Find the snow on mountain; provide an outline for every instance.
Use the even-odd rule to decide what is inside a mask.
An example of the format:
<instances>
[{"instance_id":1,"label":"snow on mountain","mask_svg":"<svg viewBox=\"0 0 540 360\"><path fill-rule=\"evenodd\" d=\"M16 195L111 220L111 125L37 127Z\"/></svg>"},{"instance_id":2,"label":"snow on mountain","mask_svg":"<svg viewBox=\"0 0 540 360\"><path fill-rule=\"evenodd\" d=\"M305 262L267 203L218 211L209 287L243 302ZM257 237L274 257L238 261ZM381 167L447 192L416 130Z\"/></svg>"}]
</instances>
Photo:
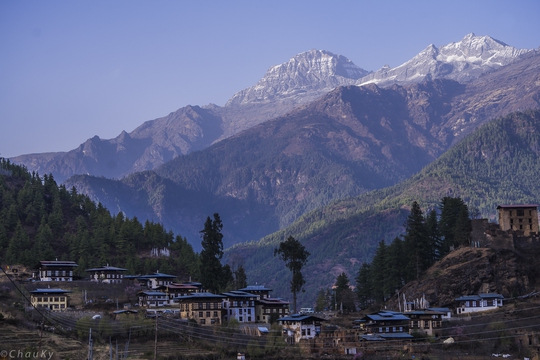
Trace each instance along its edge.
<instances>
[{"instance_id":1,"label":"snow on mountain","mask_svg":"<svg viewBox=\"0 0 540 360\"><path fill-rule=\"evenodd\" d=\"M476 78L481 74L508 64L512 62L519 56L531 50L525 49L517 49L489 36L477 36L472 32L458 42L453 42L440 48L431 44L410 60L395 68L384 67L377 71L359 80L356 84L361 85L369 83L376 83L381 86L397 83L408 83L421 81L427 79L443 78L455 80L463 83Z\"/></svg>"},{"instance_id":2,"label":"snow on mountain","mask_svg":"<svg viewBox=\"0 0 540 360\"><path fill-rule=\"evenodd\" d=\"M264 76L256 85L238 92L227 102L226 106L241 105L249 103L265 103L282 100L292 97L300 99L302 103L310 101L338 86L354 84L359 79L370 73L357 66L344 56L334 54L328 51L320 50L311 50L299 54L282 64L270 67Z\"/></svg>"}]
</instances>

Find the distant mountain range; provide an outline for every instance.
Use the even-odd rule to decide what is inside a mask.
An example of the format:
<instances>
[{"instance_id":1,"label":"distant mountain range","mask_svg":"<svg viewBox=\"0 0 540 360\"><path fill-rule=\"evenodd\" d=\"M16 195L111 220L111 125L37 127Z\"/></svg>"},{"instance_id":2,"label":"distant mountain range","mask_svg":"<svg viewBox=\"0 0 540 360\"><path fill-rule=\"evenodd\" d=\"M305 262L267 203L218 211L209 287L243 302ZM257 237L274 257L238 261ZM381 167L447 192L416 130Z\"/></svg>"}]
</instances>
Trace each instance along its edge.
<instances>
[{"instance_id":1,"label":"distant mountain range","mask_svg":"<svg viewBox=\"0 0 540 360\"><path fill-rule=\"evenodd\" d=\"M146 122L130 133L123 132L116 138L107 140L94 136L75 149L67 152L22 155L10 159L14 162L25 165L29 170L41 173L51 173L61 183L72 175L85 174L118 179L135 172L153 169L180 155L203 149L218 141L236 134L262 122L285 114L298 106L311 102L339 86L373 83L386 87L395 84L405 84L437 79L453 79L463 83L512 62L531 50L517 49L487 36L476 36L470 33L459 42L446 45L439 49L431 45L409 61L393 69L385 67L373 73L361 69L343 56L322 50L311 50L297 55L285 63L271 67L257 84L236 94L222 107L214 105L184 107L164 117Z\"/></svg>"},{"instance_id":2,"label":"distant mountain range","mask_svg":"<svg viewBox=\"0 0 540 360\"><path fill-rule=\"evenodd\" d=\"M312 254L305 272L309 274L305 302L320 287L331 283L344 270L352 281L361 262L369 261L377 242L400 235L411 201L417 200L425 207L434 207L442 196L461 196L482 215L489 216L498 202L539 202L535 181L540 173L538 161L540 114L540 52L536 50L519 50L486 36L481 37L470 34L459 42L437 48L431 45L408 62L393 69L384 68L370 74L345 58L326 51L312 50L298 55L286 63L272 67L257 84L234 95L225 106L187 106L162 118L146 122L129 134L124 132L114 139L104 140L94 137L75 150L65 153L23 155L10 159L42 174L51 173L68 187L74 186L115 213L122 211L128 216L156 221L191 241L196 251L200 249L199 233L207 216L217 211L222 218L227 261L244 264L250 282L266 283L276 289L276 295L287 295L286 270L272 257L272 249L289 235L297 236Z\"/></svg>"},{"instance_id":3,"label":"distant mountain range","mask_svg":"<svg viewBox=\"0 0 540 360\"><path fill-rule=\"evenodd\" d=\"M238 244L227 250L225 258L229 262L243 265L251 282L263 283L275 289L275 293L280 296L288 297L288 270L273 257L273 250L291 234L302 243L311 254L303 271L306 275L306 292L301 295L300 302L306 304L314 300L318 290L334 283L338 275L345 272L353 284L361 263L370 262L378 243L383 239L389 243L404 232L404 225L413 201L418 201L424 213L439 206L440 201L444 196L461 197L470 208L472 216L483 216L495 222L497 215L496 205L514 203L540 203L540 185L536 180L540 175L540 110L513 113L503 118L495 119L470 134L428 166L408 179L391 187L373 191L356 197L340 200L305 214L291 225L256 242ZM521 264L525 267L532 264Z\"/></svg>"},{"instance_id":4,"label":"distant mountain range","mask_svg":"<svg viewBox=\"0 0 540 360\"><path fill-rule=\"evenodd\" d=\"M408 178L439 157L461 138L489 120L519 110L539 107L540 81L540 54L532 52L519 60L466 84L450 80L433 80L420 83L379 88L376 84L339 87L317 100L296 109L283 116L260 124L202 150L178 157L152 171L136 173L117 181L84 175L75 176L66 181L66 185L75 187L113 211L123 211L129 216L153 219L193 241L197 249L198 233L207 215L219 211L225 225L227 246L240 242L258 239L290 224L303 214L337 200L394 185Z\"/></svg>"}]
</instances>

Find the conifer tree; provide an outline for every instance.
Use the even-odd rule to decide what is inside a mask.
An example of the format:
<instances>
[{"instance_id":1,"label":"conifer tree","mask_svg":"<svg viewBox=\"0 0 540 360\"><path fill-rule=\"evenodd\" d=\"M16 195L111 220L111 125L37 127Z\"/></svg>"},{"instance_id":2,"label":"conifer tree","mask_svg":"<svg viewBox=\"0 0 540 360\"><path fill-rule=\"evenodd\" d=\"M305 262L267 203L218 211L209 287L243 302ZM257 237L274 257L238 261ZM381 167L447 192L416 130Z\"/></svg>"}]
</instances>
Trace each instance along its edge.
<instances>
[{"instance_id":1,"label":"conifer tree","mask_svg":"<svg viewBox=\"0 0 540 360\"><path fill-rule=\"evenodd\" d=\"M384 241L385 240L381 240L377 248L373 259L371 265L371 272L370 272L372 281L371 282L372 295L375 301L379 303L385 301L386 297L385 289L384 285L387 277L387 270L386 266L387 262L387 247Z\"/></svg>"},{"instance_id":2,"label":"conifer tree","mask_svg":"<svg viewBox=\"0 0 540 360\"><path fill-rule=\"evenodd\" d=\"M297 293L302 290L305 283L301 270L307 261L310 254L301 243L291 236L289 236L285 242L281 242L278 248L274 250L274 256L279 256L280 259L284 261L286 266L292 273L292 279L290 283L290 289L293 295L293 309L296 314L297 310Z\"/></svg>"},{"instance_id":3,"label":"conifer tree","mask_svg":"<svg viewBox=\"0 0 540 360\"><path fill-rule=\"evenodd\" d=\"M215 213L213 216L213 220L207 217L204 227L200 232L202 236L202 250L200 254L201 262L201 266L200 270L201 274L201 282L203 287L214 293L218 293L225 288L227 279L224 279L223 268L220 261L223 255L223 236L221 232L223 227L219 214Z\"/></svg>"},{"instance_id":4,"label":"conifer tree","mask_svg":"<svg viewBox=\"0 0 540 360\"><path fill-rule=\"evenodd\" d=\"M408 259L408 263L406 269L406 281L418 279L422 272L427 269L426 260L430 258L430 247L426 229L424 215L418 203L414 201L411 208L411 212L406 221L406 228L404 238L404 243L406 255Z\"/></svg>"},{"instance_id":5,"label":"conifer tree","mask_svg":"<svg viewBox=\"0 0 540 360\"><path fill-rule=\"evenodd\" d=\"M371 264L364 262L360 268L358 274L356 278L356 289L357 297L359 301L360 307L365 309L371 305L371 300L373 299L372 286L372 281Z\"/></svg>"}]
</instances>

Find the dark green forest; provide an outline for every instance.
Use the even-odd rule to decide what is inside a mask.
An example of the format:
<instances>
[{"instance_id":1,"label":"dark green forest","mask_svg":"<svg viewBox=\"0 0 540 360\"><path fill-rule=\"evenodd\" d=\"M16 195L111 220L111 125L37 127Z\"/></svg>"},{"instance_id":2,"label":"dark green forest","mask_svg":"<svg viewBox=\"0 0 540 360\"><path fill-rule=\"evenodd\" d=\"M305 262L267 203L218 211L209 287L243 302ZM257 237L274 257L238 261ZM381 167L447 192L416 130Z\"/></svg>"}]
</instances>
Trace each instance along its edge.
<instances>
[{"instance_id":1,"label":"dark green forest","mask_svg":"<svg viewBox=\"0 0 540 360\"><path fill-rule=\"evenodd\" d=\"M127 268L130 274L152 273L156 271L178 275L179 279L199 278L199 257L185 238L166 230L161 224L148 221L141 223L136 217L130 218L124 216L121 212L114 216L100 204L96 204L86 196L78 193L75 188L69 189L62 185L59 186L51 175L40 175L28 172L24 167L10 163L7 159L0 159L0 263L9 265L20 264L33 269L37 268L40 260L71 260L79 263L75 275L81 278L86 277L86 268L109 265ZM151 250L166 248L170 251L171 257L151 257Z\"/></svg>"},{"instance_id":2,"label":"dark green forest","mask_svg":"<svg viewBox=\"0 0 540 360\"><path fill-rule=\"evenodd\" d=\"M435 161L407 180L396 185L352 198L337 201L304 215L288 227L257 241L236 245L225 252L225 258L245 258L244 268L252 281L267 282L281 295L287 296L286 271L270 261L273 249L290 234L304 244L311 255L306 265L306 291L300 299L306 306L314 303L317 292L335 282L336 277L343 271L351 278L355 278L362 264L371 262L381 240L388 245L397 237L405 233L407 218L411 210L411 204L416 201L426 214L439 207L442 198L460 198L467 205L470 218L487 218L491 221L496 221L496 207L501 204L539 203L540 184L537 180L540 176L540 110L531 110L511 114L502 118L494 119L465 138ZM268 273L275 274L272 280L268 280Z\"/></svg>"}]
</instances>

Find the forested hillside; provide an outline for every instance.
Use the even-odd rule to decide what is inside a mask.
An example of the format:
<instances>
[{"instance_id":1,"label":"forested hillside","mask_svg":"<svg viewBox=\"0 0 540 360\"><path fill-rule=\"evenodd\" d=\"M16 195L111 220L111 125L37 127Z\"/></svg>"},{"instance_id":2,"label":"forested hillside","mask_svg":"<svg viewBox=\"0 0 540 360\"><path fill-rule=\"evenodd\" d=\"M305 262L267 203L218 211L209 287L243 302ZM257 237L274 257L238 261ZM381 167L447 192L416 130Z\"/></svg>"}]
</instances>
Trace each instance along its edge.
<instances>
[{"instance_id":1,"label":"forested hillside","mask_svg":"<svg viewBox=\"0 0 540 360\"><path fill-rule=\"evenodd\" d=\"M152 273L157 270L177 275L181 278L197 277L199 269L199 258L185 238L166 230L161 224L147 221L143 225L136 217L132 218L125 217L122 212L114 216L104 207L91 201L88 196L79 194L73 187L70 191L63 185L58 186L51 174L42 176L35 173L30 173L23 167L15 165L4 159L0 159L0 264L4 265L23 264L31 269L38 266L40 260L71 260L77 262L79 266L76 271L76 277L86 277L86 268L108 265L127 268L130 274ZM151 249L161 249L165 247L170 251L171 257L150 257Z\"/></svg>"},{"instance_id":2,"label":"forested hillside","mask_svg":"<svg viewBox=\"0 0 540 360\"><path fill-rule=\"evenodd\" d=\"M272 250L290 234L301 241L312 255L306 266L306 290L303 301L314 301L315 294L322 287L334 283L337 276L344 270L351 280L356 276L361 264L370 261L381 238L389 243L397 236L403 233L405 221L410 212L410 207L415 200L425 213L438 208L442 197L459 197L467 204L472 217L486 217L494 220L497 205L512 203L539 203L540 185L537 180L540 176L540 111L527 111L516 113L494 120L478 129L413 177L395 186L350 199L335 202L328 206L318 209L303 216L292 225L257 242L246 243L232 247L225 256L232 259L239 258L245 259L244 266L250 279L272 285L280 295L287 296L287 270L273 260ZM277 274L269 280L268 274Z\"/></svg>"}]
</instances>

